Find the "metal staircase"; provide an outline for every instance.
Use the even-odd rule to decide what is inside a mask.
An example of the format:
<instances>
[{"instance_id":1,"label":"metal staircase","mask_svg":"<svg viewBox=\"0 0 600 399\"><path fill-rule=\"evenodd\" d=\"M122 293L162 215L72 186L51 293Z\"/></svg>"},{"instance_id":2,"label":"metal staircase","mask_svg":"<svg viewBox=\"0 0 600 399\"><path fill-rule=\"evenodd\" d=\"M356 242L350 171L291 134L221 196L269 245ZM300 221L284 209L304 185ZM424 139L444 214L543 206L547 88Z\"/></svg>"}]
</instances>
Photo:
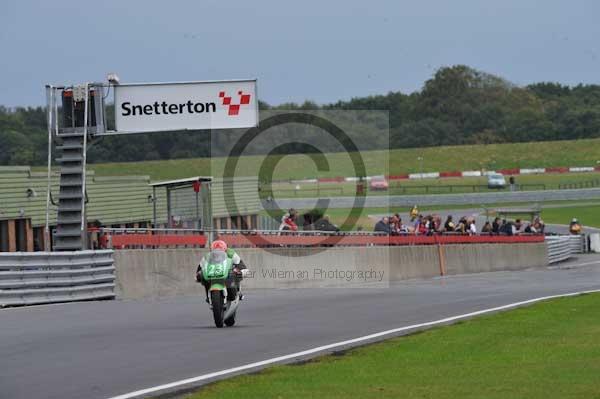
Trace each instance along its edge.
<instances>
[{"instance_id":1,"label":"metal staircase","mask_svg":"<svg viewBox=\"0 0 600 399\"><path fill-rule=\"evenodd\" d=\"M84 174L85 164L85 133L74 133L66 135L61 135L62 143L56 148L63 151L61 157L56 159L60 166L60 185L56 233L54 237L54 251L74 251L86 249L86 234L85 223L81 221L85 219L85 194L84 190L85 180Z\"/></svg>"}]
</instances>

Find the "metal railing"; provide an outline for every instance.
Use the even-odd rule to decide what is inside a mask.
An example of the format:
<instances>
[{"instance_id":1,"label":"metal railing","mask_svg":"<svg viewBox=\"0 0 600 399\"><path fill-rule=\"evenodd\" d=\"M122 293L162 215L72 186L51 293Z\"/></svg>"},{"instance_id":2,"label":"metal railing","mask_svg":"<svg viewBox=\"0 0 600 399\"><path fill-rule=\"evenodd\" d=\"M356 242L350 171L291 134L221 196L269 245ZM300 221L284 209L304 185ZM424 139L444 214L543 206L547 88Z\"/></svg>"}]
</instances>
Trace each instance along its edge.
<instances>
[{"instance_id":1,"label":"metal railing","mask_svg":"<svg viewBox=\"0 0 600 399\"><path fill-rule=\"evenodd\" d=\"M113 251L107 250L100 251L50 252L26 252L0 253L0 307L66 302L99 299L115 299L115 270L113 262Z\"/></svg>"},{"instance_id":2,"label":"metal railing","mask_svg":"<svg viewBox=\"0 0 600 399\"><path fill-rule=\"evenodd\" d=\"M584 235L558 235L554 236L550 235L545 237L548 249L548 260L549 264L559 263L570 259L573 255L587 252L587 237Z\"/></svg>"}]
</instances>

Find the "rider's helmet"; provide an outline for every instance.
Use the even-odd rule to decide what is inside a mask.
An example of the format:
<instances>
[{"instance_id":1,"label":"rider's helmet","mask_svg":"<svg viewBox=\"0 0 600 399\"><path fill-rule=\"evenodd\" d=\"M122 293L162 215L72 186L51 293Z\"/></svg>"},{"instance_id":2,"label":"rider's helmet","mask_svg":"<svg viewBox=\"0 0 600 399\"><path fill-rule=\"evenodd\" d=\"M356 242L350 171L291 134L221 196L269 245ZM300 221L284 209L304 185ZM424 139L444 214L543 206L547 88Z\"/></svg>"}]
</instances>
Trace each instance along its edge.
<instances>
[{"instance_id":1,"label":"rider's helmet","mask_svg":"<svg viewBox=\"0 0 600 399\"><path fill-rule=\"evenodd\" d=\"M211 246L211 250L214 250L227 251L228 248L226 242L225 242L222 240L216 240L212 242Z\"/></svg>"},{"instance_id":2,"label":"rider's helmet","mask_svg":"<svg viewBox=\"0 0 600 399\"><path fill-rule=\"evenodd\" d=\"M571 223L576 224L574 223L578 223L578 219L577 218L573 218L571 222Z\"/></svg>"}]
</instances>

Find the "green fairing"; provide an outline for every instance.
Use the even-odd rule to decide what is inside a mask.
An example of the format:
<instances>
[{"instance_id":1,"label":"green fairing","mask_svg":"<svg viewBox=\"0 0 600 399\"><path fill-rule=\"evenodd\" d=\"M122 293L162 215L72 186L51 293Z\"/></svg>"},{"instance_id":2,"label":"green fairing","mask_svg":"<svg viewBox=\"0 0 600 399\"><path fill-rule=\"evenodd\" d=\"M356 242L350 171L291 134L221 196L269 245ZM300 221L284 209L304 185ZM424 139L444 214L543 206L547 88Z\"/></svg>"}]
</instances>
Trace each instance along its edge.
<instances>
[{"instance_id":1,"label":"green fairing","mask_svg":"<svg viewBox=\"0 0 600 399\"><path fill-rule=\"evenodd\" d=\"M232 260L227 253L220 251L212 251L204 257L202 268L203 277L206 281L223 280L227 278L232 268ZM216 285L215 284L211 284L211 288ZM218 284L222 286L225 284Z\"/></svg>"}]
</instances>

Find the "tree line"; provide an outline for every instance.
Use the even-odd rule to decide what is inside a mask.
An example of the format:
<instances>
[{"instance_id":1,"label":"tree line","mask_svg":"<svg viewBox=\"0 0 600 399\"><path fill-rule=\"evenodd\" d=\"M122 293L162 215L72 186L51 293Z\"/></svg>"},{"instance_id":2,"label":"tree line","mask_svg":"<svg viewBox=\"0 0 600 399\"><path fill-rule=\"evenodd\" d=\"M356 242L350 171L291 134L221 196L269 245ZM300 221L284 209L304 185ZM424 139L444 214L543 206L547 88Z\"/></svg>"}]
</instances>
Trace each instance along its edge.
<instances>
[{"instance_id":1,"label":"tree line","mask_svg":"<svg viewBox=\"0 0 600 399\"><path fill-rule=\"evenodd\" d=\"M441 68L426 82L420 91L409 94L398 92L358 98L322 105L307 101L301 104L289 103L272 106L260 101L261 118L286 110L300 111L304 110L319 113L339 124L352 140L360 143L360 150L450 145L565 140L600 137L600 85L587 85L567 86L556 83L543 82L521 87L499 77L462 65ZM92 144L88 157L89 162L117 162L199 157L226 155L236 141L243 135L243 131L159 133L106 137ZM0 165L40 165L46 162L47 130L45 109L41 107L15 108L0 107ZM323 151L343 151L315 128L294 124L277 127L284 144L273 151L283 153L311 152L311 148ZM266 137L250 144L245 153L257 154L272 151L273 141ZM382 114L373 111L387 111L389 126ZM310 143L313 147L304 145L302 141ZM389 134L380 134L389 128Z\"/></svg>"}]
</instances>

